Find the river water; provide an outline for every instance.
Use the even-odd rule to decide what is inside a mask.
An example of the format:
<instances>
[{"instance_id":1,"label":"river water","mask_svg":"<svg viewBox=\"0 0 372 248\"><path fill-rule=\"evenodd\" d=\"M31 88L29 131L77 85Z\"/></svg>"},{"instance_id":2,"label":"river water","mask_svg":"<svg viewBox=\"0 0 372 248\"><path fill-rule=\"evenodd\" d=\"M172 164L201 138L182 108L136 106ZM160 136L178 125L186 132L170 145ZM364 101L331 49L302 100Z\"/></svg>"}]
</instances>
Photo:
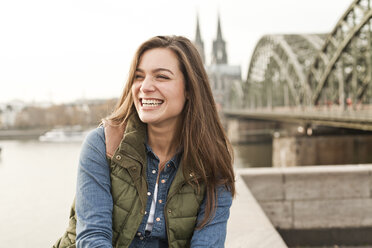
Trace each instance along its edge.
<instances>
[{"instance_id":1,"label":"river water","mask_svg":"<svg viewBox=\"0 0 372 248\"><path fill-rule=\"evenodd\" d=\"M50 247L63 234L68 222L69 209L74 196L76 181L76 171L81 143L43 143L35 140L25 141L12 140L8 141L0 140L2 151L0 155L0 218L0 247L22 248L27 247L31 248ZM240 145L234 147L235 155L235 167L271 166L271 144L258 144L256 145Z\"/></svg>"}]
</instances>

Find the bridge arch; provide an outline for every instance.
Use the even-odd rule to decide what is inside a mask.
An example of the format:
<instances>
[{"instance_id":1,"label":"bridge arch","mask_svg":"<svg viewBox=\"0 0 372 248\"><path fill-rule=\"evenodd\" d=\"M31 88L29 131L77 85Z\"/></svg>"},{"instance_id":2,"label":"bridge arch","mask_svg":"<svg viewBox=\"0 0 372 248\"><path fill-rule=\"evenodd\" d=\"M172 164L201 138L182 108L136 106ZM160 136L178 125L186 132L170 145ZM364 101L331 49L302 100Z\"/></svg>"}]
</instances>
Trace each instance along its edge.
<instances>
[{"instance_id":1,"label":"bridge arch","mask_svg":"<svg viewBox=\"0 0 372 248\"><path fill-rule=\"evenodd\" d=\"M310 88L307 83L306 76L306 68L309 68L316 53L324 41L325 35L319 34L309 34L305 35L265 35L257 44L252 56L248 72L247 80L245 86L246 104L251 107L294 106L302 104L304 94L309 94Z\"/></svg>"},{"instance_id":2,"label":"bridge arch","mask_svg":"<svg viewBox=\"0 0 372 248\"><path fill-rule=\"evenodd\" d=\"M328 103L329 104L339 104L344 108L346 104L372 103L372 87L370 86L372 78L372 54L371 50L372 44L371 40L372 24L372 15L371 0L355 0L346 11L340 19L333 30L326 39L324 44L316 56L312 65L307 74L307 83L312 90L312 94L310 104L317 105Z\"/></svg>"}]
</instances>

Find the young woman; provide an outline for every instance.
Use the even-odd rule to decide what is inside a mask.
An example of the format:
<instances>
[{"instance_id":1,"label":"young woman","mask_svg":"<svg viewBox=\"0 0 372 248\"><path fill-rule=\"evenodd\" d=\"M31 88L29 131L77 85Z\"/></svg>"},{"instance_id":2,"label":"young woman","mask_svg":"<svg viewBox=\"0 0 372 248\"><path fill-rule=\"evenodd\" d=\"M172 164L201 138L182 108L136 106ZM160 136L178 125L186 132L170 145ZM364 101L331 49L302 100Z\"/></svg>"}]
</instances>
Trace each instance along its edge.
<instances>
[{"instance_id":1,"label":"young woman","mask_svg":"<svg viewBox=\"0 0 372 248\"><path fill-rule=\"evenodd\" d=\"M136 52L129 73L129 77L121 97L113 113L104 120L101 126L90 133L84 142L79 162L76 201L71 211L70 225L63 237L53 247L98 247L146 247L150 248L163 247L224 247L229 211L235 191L231 147L219 120L208 79L200 57L194 45L186 38L179 36L157 36L143 43Z\"/></svg>"}]
</instances>

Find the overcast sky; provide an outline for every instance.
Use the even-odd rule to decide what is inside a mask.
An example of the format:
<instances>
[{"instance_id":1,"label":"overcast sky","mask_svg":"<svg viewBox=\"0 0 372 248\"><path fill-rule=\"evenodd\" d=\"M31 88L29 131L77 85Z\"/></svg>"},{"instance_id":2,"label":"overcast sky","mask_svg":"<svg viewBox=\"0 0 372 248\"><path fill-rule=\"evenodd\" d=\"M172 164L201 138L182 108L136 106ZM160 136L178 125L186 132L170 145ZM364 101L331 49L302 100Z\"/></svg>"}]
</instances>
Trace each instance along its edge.
<instances>
[{"instance_id":1,"label":"overcast sky","mask_svg":"<svg viewBox=\"0 0 372 248\"><path fill-rule=\"evenodd\" d=\"M12 0L0 2L0 103L15 99L27 101L52 101L56 103L70 101L80 98L99 98L118 97L123 87L134 51L143 41L155 35L183 35L193 40L195 36L196 14L199 13L201 33L205 43L205 48L208 64L210 60L212 42L216 35L217 16L220 12L223 37L227 43L229 64L240 65L245 79L251 55L257 42L262 35L272 33L323 33L331 31L352 0L224 0L217 1L207 0L154 0L150 1L140 0L133 1L115 0L102 1L94 0Z\"/></svg>"}]
</instances>

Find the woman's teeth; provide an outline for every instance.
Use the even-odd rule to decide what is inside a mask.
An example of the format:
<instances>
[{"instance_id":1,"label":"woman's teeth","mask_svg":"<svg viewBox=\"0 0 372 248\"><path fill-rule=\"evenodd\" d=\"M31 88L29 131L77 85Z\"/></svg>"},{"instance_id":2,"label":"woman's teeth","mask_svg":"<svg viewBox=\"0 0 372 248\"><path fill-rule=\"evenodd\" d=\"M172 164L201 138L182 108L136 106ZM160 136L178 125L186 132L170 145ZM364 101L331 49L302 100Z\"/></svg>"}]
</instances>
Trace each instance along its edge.
<instances>
[{"instance_id":1,"label":"woman's teeth","mask_svg":"<svg viewBox=\"0 0 372 248\"><path fill-rule=\"evenodd\" d=\"M151 100L142 99L142 106L157 106L163 103L163 101L161 100L155 100L151 99Z\"/></svg>"}]
</instances>

